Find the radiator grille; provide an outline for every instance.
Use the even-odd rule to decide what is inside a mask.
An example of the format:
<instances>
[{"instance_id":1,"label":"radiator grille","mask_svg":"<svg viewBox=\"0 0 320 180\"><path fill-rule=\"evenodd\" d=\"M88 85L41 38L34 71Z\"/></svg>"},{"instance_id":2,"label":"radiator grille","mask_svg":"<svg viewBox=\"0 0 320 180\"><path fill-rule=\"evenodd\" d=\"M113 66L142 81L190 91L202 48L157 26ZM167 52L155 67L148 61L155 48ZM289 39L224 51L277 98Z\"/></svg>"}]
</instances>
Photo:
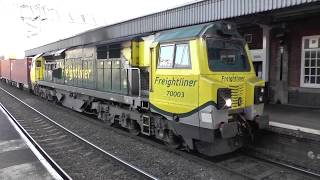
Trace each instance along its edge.
<instances>
[{"instance_id":1,"label":"radiator grille","mask_svg":"<svg viewBox=\"0 0 320 180\"><path fill-rule=\"evenodd\" d=\"M232 108L233 109L240 108L244 106L245 104L245 99L244 95L245 93L245 89L244 85L232 85L228 87L231 89Z\"/></svg>"}]
</instances>

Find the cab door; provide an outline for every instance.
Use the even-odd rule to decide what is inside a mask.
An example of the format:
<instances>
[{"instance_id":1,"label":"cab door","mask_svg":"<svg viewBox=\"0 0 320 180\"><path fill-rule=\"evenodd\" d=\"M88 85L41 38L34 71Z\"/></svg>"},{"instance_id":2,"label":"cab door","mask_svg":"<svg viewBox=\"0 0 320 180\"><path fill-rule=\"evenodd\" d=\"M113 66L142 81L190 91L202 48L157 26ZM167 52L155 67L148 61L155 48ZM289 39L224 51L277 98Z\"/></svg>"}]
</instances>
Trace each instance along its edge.
<instances>
[{"instance_id":1,"label":"cab door","mask_svg":"<svg viewBox=\"0 0 320 180\"><path fill-rule=\"evenodd\" d=\"M198 91L199 85L198 81L199 75L197 63L192 61L189 41L184 42L178 42L162 44L151 50L152 54L152 68L151 72L150 105L152 109L165 116L169 119L174 120L186 125L190 125L196 128L199 127L198 112L197 113L198 105ZM194 131L194 133L198 133L198 131Z\"/></svg>"},{"instance_id":2,"label":"cab door","mask_svg":"<svg viewBox=\"0 0 320 180\"><path fill-rule=\"evenodd\" d=\"M40 56L41 57L37 56L39 57L34 57L32 60L31 68L30 72L31 78L31 82L32 84L36 84L37 81L43 80L44 74L44 58Z\"/></svg>"}]
</instances>

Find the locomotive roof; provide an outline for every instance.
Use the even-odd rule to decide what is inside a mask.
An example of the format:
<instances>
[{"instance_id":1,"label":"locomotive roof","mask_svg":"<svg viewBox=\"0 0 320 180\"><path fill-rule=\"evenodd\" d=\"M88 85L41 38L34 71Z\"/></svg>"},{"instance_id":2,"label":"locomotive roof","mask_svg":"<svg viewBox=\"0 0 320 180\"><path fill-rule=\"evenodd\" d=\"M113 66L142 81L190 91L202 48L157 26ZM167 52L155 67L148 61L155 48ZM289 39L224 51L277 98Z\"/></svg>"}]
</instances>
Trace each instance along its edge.
<instances>
[{"instance_id":1,"label":"locomotive roof","mask_svg":"<svg viewBox=\"0 0 320 180\"><path fill-rule=\"evenodd\" d=\"M165 42L177 40L181 40L192 39L198 37L205 28L208 27L209 24L201 24L199 25L187 27L161 32L159 34L155 39L156 42Z\"/></svg>"},{"instance_id":2,"label":"locomotive roof","mask_svg":"<svg viewBox=\"0 0 320 180\"><path fill-rule=\"evenodd\" d=\"M156 42L164 43L165 42L179 41L186 40L194 39L203 35L207 36L211 36L217 34L222 34L232 36L237 36L238 34L236 30L235 24L228 22L224 21L220 21L220 22L209 23L186 27L170 30L161 32L156 36L155 41Z\"/></svg>"}]
</instances>

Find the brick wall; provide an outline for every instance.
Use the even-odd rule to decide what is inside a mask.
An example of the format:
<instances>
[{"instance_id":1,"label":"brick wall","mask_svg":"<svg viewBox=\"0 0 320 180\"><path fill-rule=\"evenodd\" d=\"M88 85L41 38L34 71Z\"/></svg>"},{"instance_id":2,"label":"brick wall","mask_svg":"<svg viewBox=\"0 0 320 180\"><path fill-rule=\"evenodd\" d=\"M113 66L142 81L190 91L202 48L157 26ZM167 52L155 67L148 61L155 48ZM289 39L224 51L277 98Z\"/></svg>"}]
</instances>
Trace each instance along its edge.
<instances>
[{"instance_id":1,"label":"brick wall","mask_svg":"<svg viewBox=\"0 0 320 180\"><path fill-rule=\"evenodd\" d=\"M288 79L289 87L300 87L301 60L301 54L302 38L303 36L320 35L320 28L319 17L312 17L314 18L309 18L298 20L287 22L286 31L286 39L288 47L289 58L289 62L288 66L289 70L288 75ZM279 32L279 29L273 29L271 33L270 52L270 80L271 86L276 79L277 79L276 74L277 76L276 69L276 62L278 50L280 45L279 40L276 36Z\"/></svg>"},{"instance_id":2,"label":"brick wall","mask_svg":"<svg viewBox=\"0 0 320 180\"><path fill-rule=\"evenodd\" d=\"M315 89L304 88L300 88L301 63L302 39L305 36L320 35L320 24L319 22L320 16L317 17L307 18L296 20L287 21L285 30L279 28L275 28L271 30L270 49L270 62L269 73L270 83L271 87L275 85L276 79L277 81L279 74L275 71L277 71L277 60L279 60L277 56L279 52L280 42L278 37L281 32L285 31L285 44L287 44L288 52L288 84L289 88L288 97L288 103L293 104L307 106L320 107L320 101L319 90ZM268 98L272 99L272 95Z\"/></svg>"},{"instance_id":3,"label":"brick wall","mask_svg":"<svg viewBox=\"0 0 320 180\"><path fill-rule=\"evenodd\" d=\"M262 42L262 38L263 34L262 29L258 26L250 26L252 27L240 28L238 29L239 33L244 37L247 35L251 35L252 39L250 40L252 40L248 45L251 50L256 49L262 49L263 45Z\"/></svg>"},{"instance_id":4,"label":"brick wall","mask_svg":"<svg viewBox=\"0 0 320 180\"><path fill-rule=\"evenodd\" d=\"M300 87L301 62L302 38L303 36L320 35L320 26L319 19L320 17L316 17L314 18L308 18L301 20L293 22L288 23L288 27L289 33L288 32L289 56L289 86L292 87Z\"/></svg>"},{"instance_id":5,"label":"brick wall","mask_svg":"<svg viewBox=\"0 0 320 180\"><path fill-rule=\"evenodd\" d=\"M271 86L273 86L275 81L277 80L276 65L277 67L277 57L278 49L280 45L279 40L273 35L271 35L270 46L269 54L270 52L269 60L270 58L269 67L269 81ZM273 33L275 33L274 31Z\"/></svg>"}]
</instances>

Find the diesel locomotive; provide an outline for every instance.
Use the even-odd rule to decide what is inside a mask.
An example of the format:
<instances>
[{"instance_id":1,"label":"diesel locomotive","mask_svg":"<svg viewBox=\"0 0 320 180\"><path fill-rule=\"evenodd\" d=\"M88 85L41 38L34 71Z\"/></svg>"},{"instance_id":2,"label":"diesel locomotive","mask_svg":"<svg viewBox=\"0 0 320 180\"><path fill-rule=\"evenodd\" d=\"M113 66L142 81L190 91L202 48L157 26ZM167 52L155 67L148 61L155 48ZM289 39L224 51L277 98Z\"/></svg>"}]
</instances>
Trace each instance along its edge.
<instances>
[{"instance_id":1,"label":"diesel locomotive","mask_svg":"<svg viewBox=\"0 0 320 180\"><path fill-rule=\"evenodd\" d=\"M252 63L252 58L245 42L238 33L234 25L226 22L214 22L130 37L65 49L49 52L44 52L32 58L30 70L30 80L29 87L37 95L60 104L76 111L95 115L101 120L112 125L120 126L127 129L130 133L151 136L162 141L173 148L183 147L210 156L223 154L234 151L242 146L245 140L253 137L258 130L268 127L268 118L263 115L265 87L265 82L257 78Z\"/></svg>"}]
</instances>

